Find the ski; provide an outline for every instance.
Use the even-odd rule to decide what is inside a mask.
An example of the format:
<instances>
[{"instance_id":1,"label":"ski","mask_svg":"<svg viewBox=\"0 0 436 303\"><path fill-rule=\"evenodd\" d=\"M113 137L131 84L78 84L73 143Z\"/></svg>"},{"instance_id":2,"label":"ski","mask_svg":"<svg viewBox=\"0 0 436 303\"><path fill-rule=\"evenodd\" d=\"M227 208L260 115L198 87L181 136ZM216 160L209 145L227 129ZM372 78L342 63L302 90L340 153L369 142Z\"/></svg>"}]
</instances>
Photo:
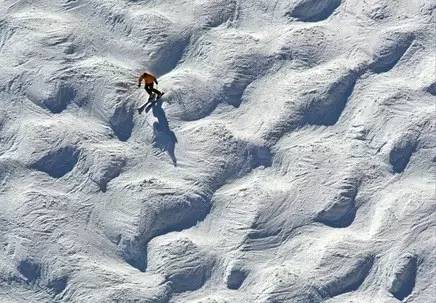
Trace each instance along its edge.
<instances>
[{"instance_id":1,"label":"ski","mask_svg":"<svg viewBox=\"0 0 436 303\"><path fill-rule=\"evenodd\" d=\"M163 92L160 96L154 98L148 106L146 106L145 110L147 114L153 106L157 103L164 94Z\"/></svg>"}]
</instances>

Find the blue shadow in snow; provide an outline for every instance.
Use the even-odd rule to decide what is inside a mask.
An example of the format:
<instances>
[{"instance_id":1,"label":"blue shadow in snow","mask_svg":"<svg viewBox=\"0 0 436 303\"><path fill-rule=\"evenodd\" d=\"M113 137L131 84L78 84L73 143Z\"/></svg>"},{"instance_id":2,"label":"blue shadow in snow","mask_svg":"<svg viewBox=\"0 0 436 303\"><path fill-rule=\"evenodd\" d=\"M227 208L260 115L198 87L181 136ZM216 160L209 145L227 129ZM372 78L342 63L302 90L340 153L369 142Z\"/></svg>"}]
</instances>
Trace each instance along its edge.
<instances>
[{"instance_id":1,"label":"blue shadow in snow","mask_svg":"<svg viewBox=\"0 0 436 303\"><path fill-rule=\"evenodd\" d=\"M152 105L152 109L153 115L159 120L153 123L153 132L154 134L153 145L168 153L172 161L174 166L177 166L177 160L175 154L175 146L178 141L176 136L174 132L170 129L168 121L165 112L162 107L162 101L159 101Z\"/></svg>"}]
</instances>

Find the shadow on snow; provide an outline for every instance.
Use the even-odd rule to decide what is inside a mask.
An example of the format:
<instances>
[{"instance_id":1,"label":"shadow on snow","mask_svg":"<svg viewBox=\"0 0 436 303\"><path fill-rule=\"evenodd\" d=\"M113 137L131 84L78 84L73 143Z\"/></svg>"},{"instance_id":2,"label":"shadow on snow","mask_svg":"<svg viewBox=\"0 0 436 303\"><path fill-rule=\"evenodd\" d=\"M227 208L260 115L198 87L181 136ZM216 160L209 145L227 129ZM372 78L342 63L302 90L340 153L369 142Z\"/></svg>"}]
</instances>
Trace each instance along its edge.
<instances>
[{"instance_id":1,"label":"shadow on snow","mask_svg":"<svg viewBox=\"0 0 436 303\"><path fill-rule=\"evenodd\" d=\"M153 132L154 134L153 145L168 153L172 161L174 166L177 166L177 160L175 154L175 144L178 142L175 133L170 129L168 121L165 112L162 107L162 101L158 101L153 105L152 109L153 115L159 120L153 123Z\"/></svg>"}]
</instances>

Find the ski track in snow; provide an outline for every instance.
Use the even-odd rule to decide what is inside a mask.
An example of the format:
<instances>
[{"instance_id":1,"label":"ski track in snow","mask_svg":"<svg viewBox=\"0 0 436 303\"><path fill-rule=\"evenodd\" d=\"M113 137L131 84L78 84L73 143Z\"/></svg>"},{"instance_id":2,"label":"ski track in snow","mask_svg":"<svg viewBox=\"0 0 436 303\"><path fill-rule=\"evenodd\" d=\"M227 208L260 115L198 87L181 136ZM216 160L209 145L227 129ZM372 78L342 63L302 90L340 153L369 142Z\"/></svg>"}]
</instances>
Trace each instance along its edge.
<instances>
[{"instance_id":1,"label":"ski track in snow","mask_svg":"<svg viewBox=\"0 0 436 303\"><path fill-rule=\"evenodd\" d=\"M0 206L0 302L104 302L185 303L372 302L430 302L434 299L435 145L435 4L430 0L405 1L359 0L194 0L137 0L0 0ZM136 108L147 99L145 91L136 88L137 75L147 70L155 73L166 96L146 115L138 115Z\"/></svg>"}]
</instances>

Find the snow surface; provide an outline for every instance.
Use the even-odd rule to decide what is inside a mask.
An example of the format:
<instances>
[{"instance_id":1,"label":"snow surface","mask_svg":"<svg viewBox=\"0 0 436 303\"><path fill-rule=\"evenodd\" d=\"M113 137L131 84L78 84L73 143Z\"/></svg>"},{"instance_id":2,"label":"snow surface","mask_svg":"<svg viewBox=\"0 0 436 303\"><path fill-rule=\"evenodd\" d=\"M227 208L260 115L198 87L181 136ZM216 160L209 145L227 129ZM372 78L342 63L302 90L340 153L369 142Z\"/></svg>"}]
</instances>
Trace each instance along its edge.
<instances>
[{"instance_id":1,"label":"snow surface","mask_svg":"<svg viewBox=\"0 0 436 303\"><path fill-rule=\"evenodd\" d=\"M0 302L123 302L262 303L301 302L434 302L435 294L435 101L436 87L435 56L435 1L429 0L107 0L0 0ZM146 70L155 73L166 96L145 116L135 111L147 98L145 91L136 87L137 77Z\"/></svg>"}]
</instances>

